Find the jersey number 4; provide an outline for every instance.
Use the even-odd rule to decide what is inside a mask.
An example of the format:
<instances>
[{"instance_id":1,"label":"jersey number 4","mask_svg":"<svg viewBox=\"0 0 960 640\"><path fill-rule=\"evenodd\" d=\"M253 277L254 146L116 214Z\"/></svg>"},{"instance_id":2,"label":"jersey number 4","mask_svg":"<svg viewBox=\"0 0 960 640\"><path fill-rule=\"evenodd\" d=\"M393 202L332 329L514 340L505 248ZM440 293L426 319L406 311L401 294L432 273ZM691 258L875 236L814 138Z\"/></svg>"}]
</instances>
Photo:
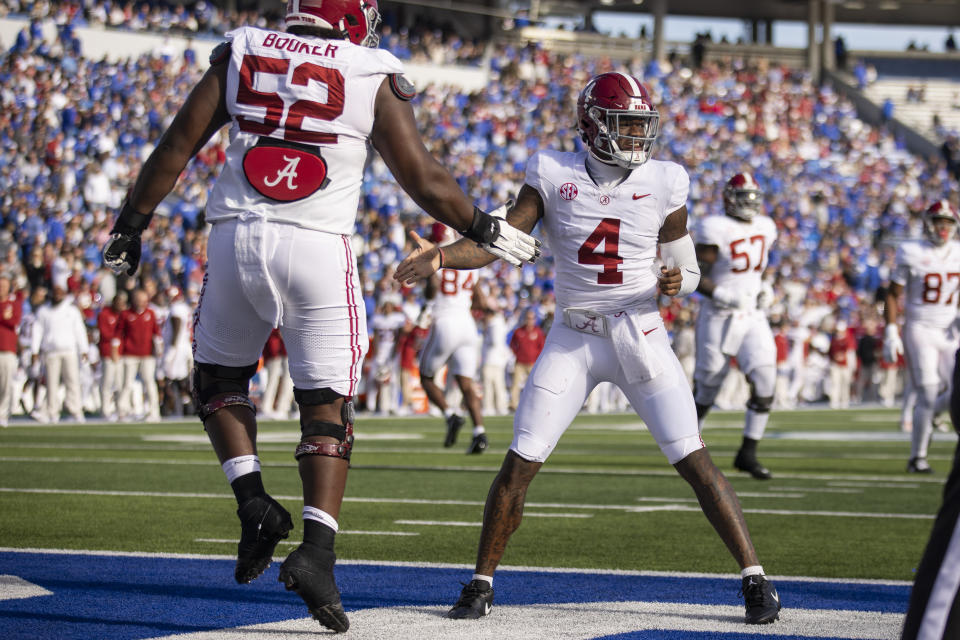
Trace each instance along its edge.
<instances>
[{"instance_id":1,"label":"jersey number 4","mask_svg":"<svg viewBox=\"0 0 960 640\"><path fill-rule=\"evenodd\" d=\"M588 265L599 265L603 266L603 271L597 274L597 284L616 285L623 283L623 273L618 270L619 265L623 262L623 258L618 254L619 244L620 219L604 218L580 247L578 253L578 263ZM604 250L600 253L597 249L602 242Z\"/></svg>"},{"instance_id":2,"label":"jersey number 4","mask_svg":"<svg viewBox=\"0 0 960 640\"><path fill-rule=\"evenodd\" d=\"M295 67L290 75L290 85L306 87L312 81L326 86L327 99L325 103L312 100L296 100L286 109L285 101L278 93L257 91L253 88L255 74L260 73L287 77L290 60L246 54L239 72L239 83L236 100L238 104L265 108L265 114L261 122L240 116L236 118L241 131L261 135L269 135L282 126L285 140L310 144L333 143L337 141L337 134L302 130L303 118L331 121L341 115L344 109L344 78L339 70L307 62L302 63Z\"/></svg>"}]
</instances>

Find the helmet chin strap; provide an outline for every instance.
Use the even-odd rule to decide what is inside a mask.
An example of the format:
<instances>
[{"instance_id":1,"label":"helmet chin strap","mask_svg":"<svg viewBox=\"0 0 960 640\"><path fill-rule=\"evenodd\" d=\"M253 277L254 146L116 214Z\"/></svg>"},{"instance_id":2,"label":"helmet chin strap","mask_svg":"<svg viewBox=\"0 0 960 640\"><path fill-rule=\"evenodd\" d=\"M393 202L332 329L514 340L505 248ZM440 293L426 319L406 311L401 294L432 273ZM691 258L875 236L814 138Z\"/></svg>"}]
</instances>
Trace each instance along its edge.
<instances>
[{"instance_id":1,"label":"helmet chin strap","mask_svg":"<svg viewBox=\"0 0 960 640\"><path fill-rule=\"evenodd\" d=\"M633 170L624 168L616 164L602 160L593 154L593 150L590 149L586 159L586 169L591 178L597 186L604 188L611 188L623 182L630 174Z\"/></svg>"}]
</instances>

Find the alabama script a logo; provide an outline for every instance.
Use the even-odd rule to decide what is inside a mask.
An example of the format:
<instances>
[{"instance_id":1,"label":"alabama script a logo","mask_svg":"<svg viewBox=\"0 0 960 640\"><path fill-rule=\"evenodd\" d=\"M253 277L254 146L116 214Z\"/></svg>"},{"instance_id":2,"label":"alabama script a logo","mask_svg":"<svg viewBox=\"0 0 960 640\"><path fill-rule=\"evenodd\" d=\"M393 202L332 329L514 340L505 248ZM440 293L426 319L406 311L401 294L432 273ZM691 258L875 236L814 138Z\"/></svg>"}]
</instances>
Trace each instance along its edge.
<instances>
[{"instance_id":1,"label":"alabama script a logo","mask_svg":"<svg viewBox=\"0 0 960 640\"><path fill-rule=\"evenodd\" d=\"M274 187L278 185L280 181L286 179L287 183L286 188L291 191L295 191L297 187L293 180L298 177L297 170L300 161L300 157L293 157L283 156L283 159L288 163L280 170L272 181L264 177L264 184L269 187Z\"/></svg>"}]
</instances>

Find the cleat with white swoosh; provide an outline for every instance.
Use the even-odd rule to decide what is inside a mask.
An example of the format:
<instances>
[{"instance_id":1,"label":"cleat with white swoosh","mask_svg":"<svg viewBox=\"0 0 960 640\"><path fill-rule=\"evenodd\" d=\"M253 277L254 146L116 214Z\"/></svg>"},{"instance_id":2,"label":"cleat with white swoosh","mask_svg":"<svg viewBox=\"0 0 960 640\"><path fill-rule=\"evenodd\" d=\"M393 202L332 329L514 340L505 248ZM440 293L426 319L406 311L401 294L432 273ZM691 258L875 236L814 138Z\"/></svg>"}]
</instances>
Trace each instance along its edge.
<instances>
[{"instance_id":1,"label":"cleat with white swoosh","mask_svg":"<svg viewBox=\"0 0 960 640\"><path fill-rule=\"evenodd\" d=\"M743 578L740 594L744 597L746 609L745 623L750 624L766 624L771 623L778 619L781 603L776 590L770 581L763 575L752 575Z\"/></svg>"},{"instance_id":2,"label":"cleat with white swoosh","mask_svg":"<svg viewBox=\"0 0 960 640\"><path fill-rule=\"evenodd\" d=\"M445 617L452 619L477 619L491 613L494 591L488 582L476 579L465 585L457 602Z\"/></svg>"}]
</instances>

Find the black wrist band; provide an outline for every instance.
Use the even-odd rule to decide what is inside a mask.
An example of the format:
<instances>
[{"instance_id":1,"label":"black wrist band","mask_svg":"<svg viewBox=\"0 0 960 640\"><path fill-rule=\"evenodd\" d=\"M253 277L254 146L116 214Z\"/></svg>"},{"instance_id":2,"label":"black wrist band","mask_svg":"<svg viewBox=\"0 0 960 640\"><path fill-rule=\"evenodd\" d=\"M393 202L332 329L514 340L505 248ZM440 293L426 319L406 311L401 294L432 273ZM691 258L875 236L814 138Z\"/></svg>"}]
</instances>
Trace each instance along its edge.
<instances>
[{"instance_id":1,"label":"black wrist band","mask_svg":"<svg viewBox=\"0 0 960 640\"><path fill-rule=\"evenodd\" d=\"M463 232L463 236L481 244L488 244L494 241L500 235L500 225L498 220L492 216L482 211L478 208L474 206L474 218L469 228Z\"/></svg>"},{"instance_id":2,"label":"black wrist band","mask_svg":"<svg viewBox=\"0 0 960 640\"><path fill-rule=\"evenodd\" d=\"M124 201L119 215L112 231L112 232L130 235L139 234L148 227L152 218L152 214L142 214L138 212L130 205L128 201Z\"/></svg>"}]
</instances>

